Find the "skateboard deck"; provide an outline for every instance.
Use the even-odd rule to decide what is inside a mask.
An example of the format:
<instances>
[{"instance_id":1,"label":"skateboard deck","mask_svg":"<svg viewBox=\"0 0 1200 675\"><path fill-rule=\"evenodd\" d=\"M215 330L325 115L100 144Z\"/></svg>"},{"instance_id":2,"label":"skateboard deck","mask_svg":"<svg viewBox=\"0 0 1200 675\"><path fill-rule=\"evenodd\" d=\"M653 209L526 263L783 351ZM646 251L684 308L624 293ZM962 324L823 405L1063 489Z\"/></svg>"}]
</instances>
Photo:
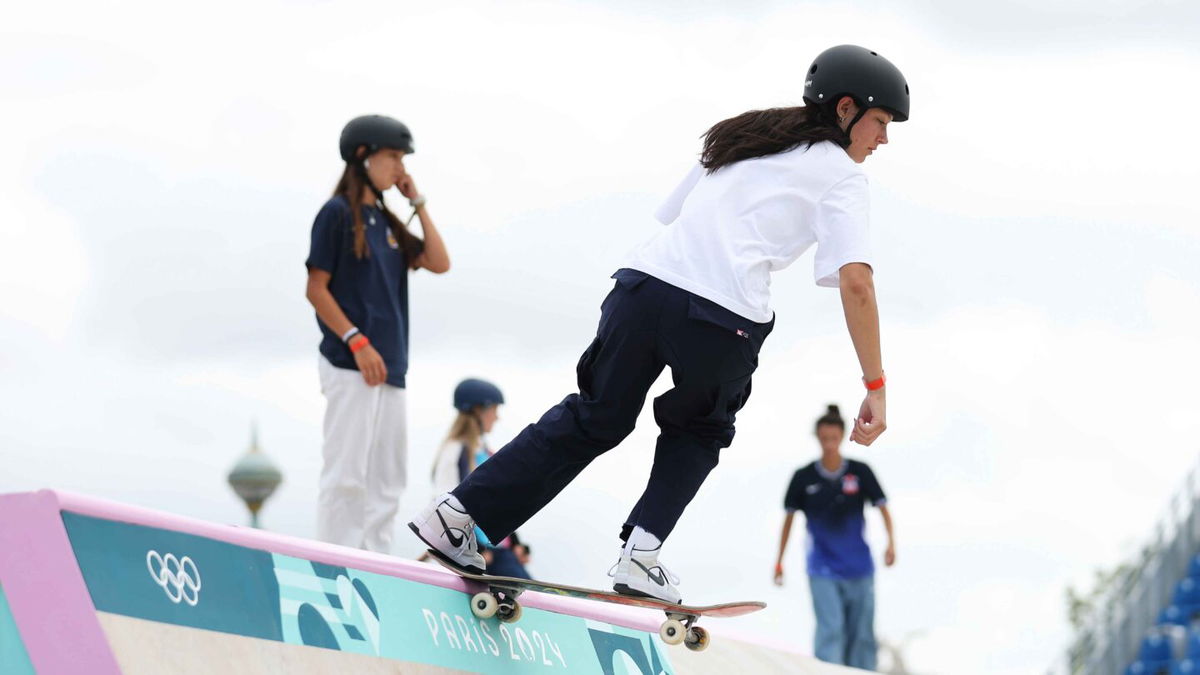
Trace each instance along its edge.
<instances>
[{"instance_id":1,"label":"skateboard deck","mask_svg":"<svg viewBox=\"0 0 1200 675\"><path fill-rule=\"evenodd\" d=\"M707 605L691 605L672 603L653 598L634 596L564 584L475 573L465 569L451 561L438 551L430 549L430 555L442 565L462 578L481 583L488 587L488 593L479 593L472 597L472 610L479 618L487 618L497 613L496 604L486 609L487 599L481 596L491 595L499 605L499 616L502 621L517 621L521 615L517 599L525 590L622 605L655 609L665 612L668 617L660 629L660 635L669 645L685 641L689 648L699 651L708 646L708 635L704 629L693 625L701 617L736 617L766 609L766 603L758 601L733 602Z\"/></svg>"}]
</instances>

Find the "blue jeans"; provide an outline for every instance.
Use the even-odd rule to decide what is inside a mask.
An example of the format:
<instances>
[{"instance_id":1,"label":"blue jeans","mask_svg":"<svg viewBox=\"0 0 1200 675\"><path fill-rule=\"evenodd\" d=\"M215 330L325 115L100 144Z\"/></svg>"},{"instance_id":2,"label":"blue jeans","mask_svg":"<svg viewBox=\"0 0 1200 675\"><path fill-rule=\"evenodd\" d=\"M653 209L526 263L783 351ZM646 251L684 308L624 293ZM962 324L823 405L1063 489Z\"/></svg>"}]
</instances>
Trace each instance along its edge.
<instances>
[{"instance_id":1,"label":"blue jeans","mask_svg":"<svg viewBox=\"0 0 1200 675\"><path fill-rule=\"evenodd\" d=\"M854 579L838 579L814 576L810 576L810 586L817 626L816 630L814 652L819 660L873 671L876 666L877 646L874 634L874 595L873 576Z\"/></svg>"}]
</instances>

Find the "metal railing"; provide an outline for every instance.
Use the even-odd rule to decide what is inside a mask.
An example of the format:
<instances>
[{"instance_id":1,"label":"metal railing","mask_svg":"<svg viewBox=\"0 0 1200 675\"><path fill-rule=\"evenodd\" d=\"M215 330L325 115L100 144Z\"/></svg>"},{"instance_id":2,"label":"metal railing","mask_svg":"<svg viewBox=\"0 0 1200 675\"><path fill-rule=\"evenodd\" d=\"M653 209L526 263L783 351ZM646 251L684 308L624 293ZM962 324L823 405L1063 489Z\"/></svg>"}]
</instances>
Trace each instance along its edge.
<instances>
[{"instance_id":1,"label":"metal railing","mask_svg":"<svg viewBox=\"0 0 1200 675\"><path fill-rule=\"evenodd\" d=\"M1137 656L1142 640L1157 623L1161 612L1171 604L1174 589L1187 573L1189 563L1200 547L1200 490L1197 468L1193 468L1180 488L1170 500L1167 512L1156 525L1153 537L1140 548L1137 557L1124 566L1124 571L1113 583L1109 592L1095 602L1094 610L1065 653L1048 671L1048 675L1121 675Z\"/></svg>"}]
</instances>

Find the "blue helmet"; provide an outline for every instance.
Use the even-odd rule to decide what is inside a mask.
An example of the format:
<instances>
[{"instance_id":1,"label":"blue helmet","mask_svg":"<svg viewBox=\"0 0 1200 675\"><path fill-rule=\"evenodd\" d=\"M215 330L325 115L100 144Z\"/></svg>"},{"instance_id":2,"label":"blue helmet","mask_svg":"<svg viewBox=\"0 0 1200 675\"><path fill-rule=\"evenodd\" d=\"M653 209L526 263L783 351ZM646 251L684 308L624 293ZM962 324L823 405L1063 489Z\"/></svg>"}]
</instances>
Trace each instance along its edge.
<instances>
[{"instance_id":1,"label":"blue helmet","mask_svg":"<svg viewBox=\"0 0 1200 675\"><path fill-rule=\"evenodd\" d=\"M471 378L462 381L455 388L453 399L453 405L460 412L468 412L477 407L488 407L505 403L502 392L496 385L484 380Z\"/></svg>"}]
</instances>

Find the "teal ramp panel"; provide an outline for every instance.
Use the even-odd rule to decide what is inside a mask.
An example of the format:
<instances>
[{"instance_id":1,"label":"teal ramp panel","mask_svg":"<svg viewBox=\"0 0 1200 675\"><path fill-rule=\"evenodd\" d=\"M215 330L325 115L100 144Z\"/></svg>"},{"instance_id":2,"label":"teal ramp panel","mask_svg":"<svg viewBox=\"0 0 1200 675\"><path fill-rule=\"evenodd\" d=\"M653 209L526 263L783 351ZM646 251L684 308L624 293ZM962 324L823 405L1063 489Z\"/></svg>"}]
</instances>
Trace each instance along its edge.
<instances>
[{"instance_id":1,"label":"teal ramp panel","mask_svg":"<svg viewBox=\"0 0 1200 675\"><path fill-rule=\"evenodd\" d=\"M459 591L385 575L268 552L174 531L63 512L62 518L96 610L149 620L294 644L485 673L588 673L599 675L672 675L673 671L657 635L525 606L520 622L504 625L495 618L480 620L470 612L469 596Z\"/></svg>"},{"instance_id":2,"label":"teal ramp panel","mask_svg":"<svg viewBox=\"0 0 1200 675\"><path fill-rule=\"evenodd\" d=\"M0 586L0 673L7 675L35 675L35 671L30 660L18 630L2 586Z\"/></svg>"},{"instance_id":3,"label":"teal ramp panel","mask_svg":"<svg viewBox=\"0 0 1200 675\"><path fill-rule=\"evenodd\" d=\"M96 610L155 621L273 640L281 640L278 606L278 592L271 554L185 533L101 519L69 512L61 513L74 552Z\"/></svg>"},{"instance_id":4,"label":"teal ramp panel","mask_svg":"<svg viewBox=\"0 0 1200 675\"><path fill-rule=\"evenodd\" d=\"M480 620L471 613L468 596L461 592L363 571L320 565L276 554L275 566L279 584L285 641L352 651L407 661L429 663L472 672L501 673L564 672L603 675L670 675L673 671L656 637L652 634L525 606L519 623L503 624L496 619Z\"/></svg>"}]
</instances>

